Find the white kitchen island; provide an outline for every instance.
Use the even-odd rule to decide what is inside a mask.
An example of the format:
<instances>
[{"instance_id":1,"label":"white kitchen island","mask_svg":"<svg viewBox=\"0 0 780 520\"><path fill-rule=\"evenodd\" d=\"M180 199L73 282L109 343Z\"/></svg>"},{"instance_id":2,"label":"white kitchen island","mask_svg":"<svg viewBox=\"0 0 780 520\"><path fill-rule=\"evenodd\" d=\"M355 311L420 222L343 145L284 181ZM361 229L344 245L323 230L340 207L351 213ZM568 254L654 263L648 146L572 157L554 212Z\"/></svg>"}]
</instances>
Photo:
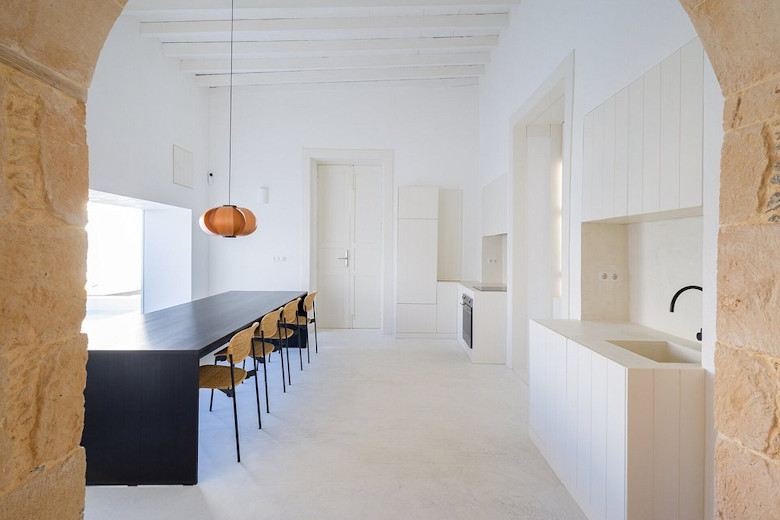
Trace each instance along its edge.
<instances>
[{"instance_id":1,"label":"white kitchen island","mask_svg":"<svg viewBox=\"0 0 780 520\"><path fill-rule=\"evenodd\" d=\"M703 518L705 373L701 366L699 344L632 323L591 322L574 320L539 320L530 322L529 432L532 439L590 520L638 519L667 520L699 520Z\"/></svg>"}]
</instances>

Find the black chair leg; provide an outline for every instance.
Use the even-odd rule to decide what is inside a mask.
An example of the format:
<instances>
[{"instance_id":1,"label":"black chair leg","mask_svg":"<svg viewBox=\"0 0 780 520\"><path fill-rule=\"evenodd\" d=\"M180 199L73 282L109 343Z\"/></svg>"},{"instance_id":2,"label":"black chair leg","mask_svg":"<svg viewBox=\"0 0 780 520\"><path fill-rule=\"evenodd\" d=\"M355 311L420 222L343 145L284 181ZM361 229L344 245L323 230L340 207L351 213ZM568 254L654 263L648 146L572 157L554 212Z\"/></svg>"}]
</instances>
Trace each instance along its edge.
<instances>
[{"instance_id":1,"label":"black chair leg","mask_svg":"<svg viewBox=\"0 0 780 520\"><path fill-rule=\"evenodd\" d=\"M268 386L267 375L267 371L266 360L269 358L264 354L263 360L264 376L265 393L266 405L267 413L270 413L269 405Z\"/></svg>"},{"instance_id":2,"label":"black chair leg","mask_svg":"<svg viewBox=\"0 0 780 520\"><path fill-rule=\"evenodd\" d=\"M231 380L231 386L233 402L234 420L235 435L236 441L237 462L240 462L240 448L239 435L237 413L236 391L236 387L234 377L232 358L231 355L231 364L230 368Z\"/></svg>"},{"instance_id":3,"label":"black chair leg","mask_svg":"<svg viewBox=\"0 0 780 520\"><path fill-rule=\"evenodd\" d=\"M291 385L291 377L289 353L289 338L285 341L287 341L287 345L285 349L286 351L287 363L288 381L288 385Z\"/></svg>"},{"instance_id":4,"label":"black chair leg","mask_svg":"<svg viewBox=\"0 0 780 520\"><path fill-rule=\"evenodd\" d=\"M302 355L302 344L301 335L299 331L298 333L298 347L300 364L300 368L301 372L303 370Z\"/></svg>"},{"instance_id":5,"label":"black chair leg","mask_svg":"<svg viewBox=\"0 0 780 520\"><path fill-rule=\"evenodd\" d=\"M313 304L313 317L315 332L315 353L318 353L318 342L317 333L316 312L316 308Z\"/></svg>"},{"instance_id":6,"label":"black chair leg","mask_svg":"<svg viewBox=\"0 0 780 520\"><path fill-rule=\"evenodd\" d=\"M214 389L211 389L211 392L209 409L210 413L212 410L214 393ZM214 364L217 365L217 361L215 358Z\"/></svg>"},{"instance_id":7,"label":"black chair leg","mask_svg":"<svg viewBox=\"0 0 780 520\"><path fill-rule=\"evenodd\" d=\"M262 428L261 419L261 411L259 397L259 390L257 380L258 379L257 372L258 367L257 364L257 360L255 356L253 351L253 357L255 374L253 380L254 378L254 382L256 393L256 400L258 420L258 428L260 429Z\"/></svg>"},{"instance_id":8,"label":"black chair leg","mask_svg":"<svg viewBox=\"0 0 780 520\"><path fill-rule=\"evenodd\" d=\"M281 371L283 386L283 392L286 393L285 369L284 366L284 356L282 350L282 342L281 339L279 342L279 346L280 350L279 350L281 365Z\"/></svg>"}]
</instances>

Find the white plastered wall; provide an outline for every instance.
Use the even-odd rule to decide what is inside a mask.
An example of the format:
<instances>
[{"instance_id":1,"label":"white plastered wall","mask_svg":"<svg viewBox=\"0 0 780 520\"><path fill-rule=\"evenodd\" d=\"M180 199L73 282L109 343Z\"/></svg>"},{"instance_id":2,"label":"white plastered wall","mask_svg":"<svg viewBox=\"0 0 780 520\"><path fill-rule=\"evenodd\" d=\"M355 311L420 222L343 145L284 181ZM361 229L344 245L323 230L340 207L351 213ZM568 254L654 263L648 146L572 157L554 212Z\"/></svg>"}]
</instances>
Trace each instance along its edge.
<instances>
[{"instance_id":1,"label":"white plastered wall","mask_svg":"<svg viewBox=\"0 0 780 520\"><path fill-rule=\"evenodd\" d=\"M308 203L307 183L309 170L300 166L306 150L353 150L383 150L393 153L393 193L402 185L429 185L464 190L463 277L477 278L480 272L479 239L479 212L479 180L477 168L477 91L475 87L454 88L378 87L325 87L234 88L232 202L250 208L258 217L258 232L241 240L221 241L210 249L210 289L212 293L235 289L304 289L305 252L302 246L306 232L302 206ZM216 177L209 191L211 204L225 204L227 199L228 119L228 90L211 89L210 102L210 167ZM269 204L259 204L259 189L262 185L269 188Z\"/></svg>"},{"instance_id":2,"label":"white plastered wall","mask_svg":"<svg viewBox=\"0 0 780 520\"><path fill-rule=\"evenodd\" d=\"M193 298L208 296L208 238L200 231L197 220L207 205L206 177L208 156L208 93L195 85L193 79L179 72L178 61L163 57L160 43L140 37L138 21L120 15L101 53L89 91L87 106L87 134L90 168L90 188L102 192L161 203L191 210L191 285ZM193 188L173 184L172 180L173 144L193 152ZM160 302L167 301L163 294Z\"/></svg>"}]
</instances>

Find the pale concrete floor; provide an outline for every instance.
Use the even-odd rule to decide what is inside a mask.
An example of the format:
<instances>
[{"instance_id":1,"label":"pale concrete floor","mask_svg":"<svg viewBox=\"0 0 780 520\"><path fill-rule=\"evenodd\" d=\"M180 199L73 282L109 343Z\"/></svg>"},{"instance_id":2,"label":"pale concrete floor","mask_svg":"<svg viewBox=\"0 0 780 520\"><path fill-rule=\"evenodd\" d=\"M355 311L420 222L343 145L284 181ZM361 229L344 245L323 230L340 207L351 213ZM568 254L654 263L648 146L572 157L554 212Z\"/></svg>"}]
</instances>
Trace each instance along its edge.
<instances>
[{"instance_id":1,"label":"pale concrete floor","mask_svg":"<svg viewBox=\"0 0 780 520\"><path fill-rule=\"evenodd\" d=\"M508 519L581 520L585 517L527 437L527 386L506 366L472 365L455 340L397 340L366 331L329 331L320 333L320 351L301 373L293 363L293 386L282 395L278 359L269 365L271 414L263 413L263 429L258 431L252 383L239 388L239 415L243 462L236 464L231 402L222 393L215 396L214 412L208 413L208 391L201 391L200 432L200 477L198 486L88 487L85 516L86 520L157 519L215 520L220 519L384 519L447 520Z\"/></svg>"}]
</instances>

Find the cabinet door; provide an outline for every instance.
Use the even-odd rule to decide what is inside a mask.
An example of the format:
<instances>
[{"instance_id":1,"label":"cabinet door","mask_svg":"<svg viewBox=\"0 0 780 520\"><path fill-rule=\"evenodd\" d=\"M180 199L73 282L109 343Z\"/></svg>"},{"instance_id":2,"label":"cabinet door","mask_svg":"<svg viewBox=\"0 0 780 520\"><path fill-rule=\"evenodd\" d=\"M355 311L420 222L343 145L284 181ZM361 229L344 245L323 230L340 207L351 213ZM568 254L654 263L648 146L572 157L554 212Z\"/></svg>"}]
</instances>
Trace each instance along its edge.
<instances>
[{"instance_id":1,"label":"cabinet door","mask_svg":"<svg viewBox=\"0 0 780 520\"><path fill-rule=\"evenodd\" d=\"M628 150L629 128L629 87L620 91L615 98L615 121L614 144L614 216L628 216Z\"/></svg>"},{"instance_id":2,"label":"cabinet door","mask_svg":"<svg viewBox=\"0 0 780 520\"><path fill-rule=\"evenodd\" d=\"M458 303L459 303L457 291L458 286L456 282L437 282L437 303L436 332L443 334L455 334L457 325L457 313L459 309Z\"/></svg>"},{"instance_id":3,"label":"cabinet door","mask_svg":"<svg viewBox=\"0 0 780 520\"><path fill-rule=\"evenodd\" d=\"M644 162L643 158L644 148L644 119L643 108L644 102L643 77L640 77L629 86L628 145L628 204L628 215L636 215L642 213L643 199L643 172Z\"/></svg>"},{"instance_id":4,"label":"cabinet door","mask_svg":"<svg viewBox=\"0 0 780 520\"><path fill-rule=\"evenodd\" d=\"M616 216L615 209L615 143L616 137L615 132L616 98L613 96L603 104L603 127L602 168L602 201L601 218L610 218Z\"/></svg>"},{"instance_id":5,"label":"cabinet door","mask_svg":"<svg viewBox=\"0 0 780 520\"><path fill-rule=\"evenodd\" d=\"M578 376L577 385L578 389L577 404L577 472L576 487L573 494L578 503L588 515L590 509L591 473L590 475L592 434L591 427L591 398L592 368L591 364L592 350L585 348L580 348L578 354Z\"/></svg>"},{"instance_id":6,"label":"cabinet door","mask_svg":"<svg viewBox=\"0 0 780 520\"><path fill-rule=\"evenodd\" d=\"M541 442L542 440L544 406L543 397L546 391L543 374L546 368L544 362L544 356L546 349L546 344L547 336L545 332L547 329L532 320L529 324L529 427L536 435Z\"/></svg>"},{"instance_id":7,"label":"cabinet door","mask_svg":"<svg viewBox=\"0 0 780 520\"><path fill-rule=\"evenodd\" d=\"M436 304L438 224L438 219L399 219L398 238L398 286L397 303Z\"/></svg>"},{"instance_id":8,"label":"cabinet door","mask_svg":"<svg viewBox=\"0 0 780 520\"><path fill-rule=\"evenodd\" d=\"M660 170L661 114L661 73L659 64L651 69L644 75L643 82L643 199L642 213L651 213L659 211Z\"/></svg>"},{"instance_id":9,"label":"cabinet door","mask_svg":"<svg viewBox=\"0 0 780 520\"><path fill-rule=\"evenodd\" d=\"M607 472L607 398L608 394L607 385L608 362L606 358L594 353L591 358L591 404L590 415L591 431L590 498L591 510L595 518L606 518L606 498L607 492L606 488Z\"/></svg>"},{"instance_id":10,"label":"cabinet door","mask_svg":"<svg viewBox=\"0 0 780 520\"><path fill-rule=\"evenodd\" d=\"M594 116L592 111L584 116L583 127L583 178L582 185L583 189L582 198L582 221L585 222L595 219L592 203L593 181L593 124Z\"/></svg>"},{"instance_id":11,"label":"cabinet door","mask_svg":"<svg viewBox=\"0 0 780 520\"><path fill-rule=\"evenodd\" d=\"M403 186L399 187L398 198L398 218L431 219L438 219L438 187L432 186Z\"/></svg>"},{"instance_id":12,"label":"cabinet door","mask_svg":"<svg viewBox=\"0 0 780 520\"><path fill-rule=\"evenodd\" d=\"M436 317L437 310L436 305L422 304L398 304L396 316L396 332L401 333L436 333Z\"/></svg>"},{"instance_id":13,"label":"cabinet door","mask_svg":"<svg viewBox=\"0 0 780 520\"><path fill-rule=\"evenodd\" d=\"M592 147L592 197L591 202L594 220L603 218L603 201L604 143L604 104L593 110L592 133L593 144Z\"/></svg>"},{"instance_id":14,"label":"cabinet door","mask_svg":"<svg viewBox=\"0 0 780 520\"><path fill-rule=\"evenodd\" d=\"M700 40L696 38L681 49L681 89L680 140L680 197L679 204L681 208L702 206L703 144L703 77L704 53Z\"/></svg>"},{"instance_id":15,"label":"cabinet door","mask_svg":"<svg viewBox=\"0 0 780 520\"><path fill-rule=\"evenodd\" d=\"M661 211L670 210L679 208L680 184L680 59L679 50L667 58L661 64L661 93L660 146L660 193L659 206Z\"/></svg>"},{"instance_id":16,"label":"cabinet door","mask_svg":"<svg viewBox=\"0 0 780 520\"><path fill-rule=\"evenodd\" d=\"M625 520L626 516L626 437L627 433L626 414L626 368L612 361L608 361L607 368L607 438L606 481L606 520Z\"/></svg>"}]
</instances>

